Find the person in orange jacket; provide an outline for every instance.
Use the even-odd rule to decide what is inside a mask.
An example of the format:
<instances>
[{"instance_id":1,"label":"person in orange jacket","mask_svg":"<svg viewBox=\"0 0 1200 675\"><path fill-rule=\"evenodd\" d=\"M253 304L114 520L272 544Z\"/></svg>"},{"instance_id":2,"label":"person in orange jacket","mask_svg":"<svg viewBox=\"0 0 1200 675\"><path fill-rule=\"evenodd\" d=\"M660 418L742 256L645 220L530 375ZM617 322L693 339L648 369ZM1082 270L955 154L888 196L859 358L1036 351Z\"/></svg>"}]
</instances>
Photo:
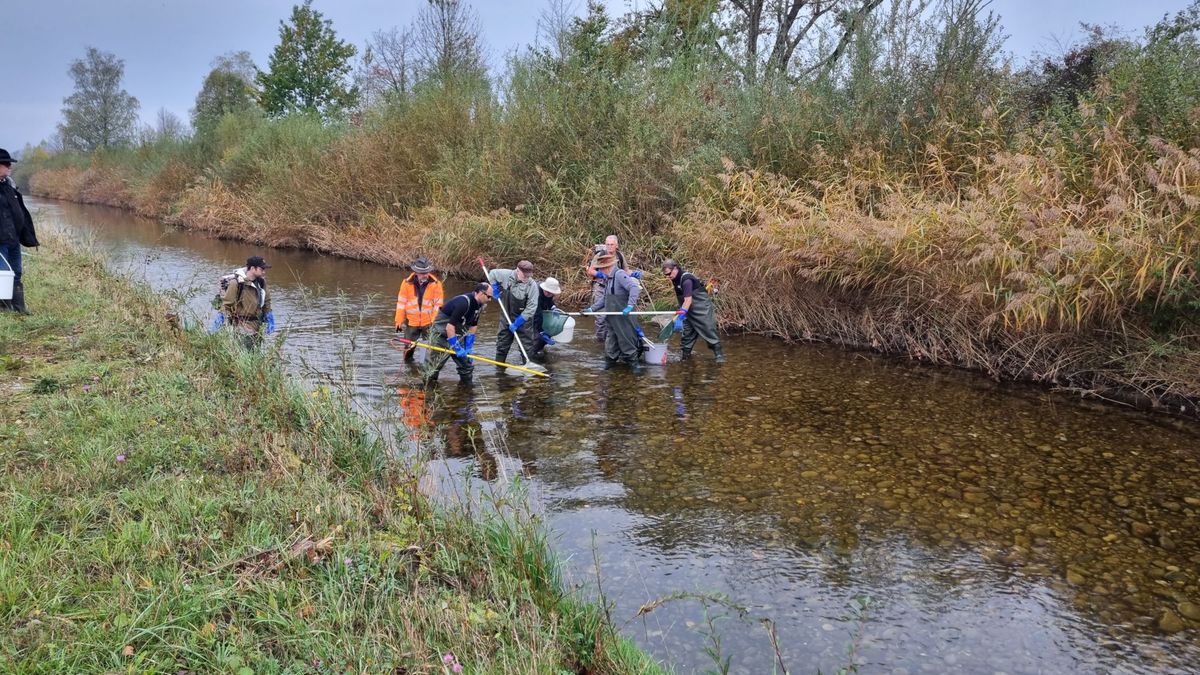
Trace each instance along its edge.
<instances>
[{"instance_id":1,"label":"person in orange jacket","mask_svg":"<svg viewBox=\"0 0 1200 675\"><path fill-rule=\"evenodd\" d=\"M403 333L406 339L414 341L427 339L435 319L444 302L444 290L442 281L432 274L434 266L423 256L416 259L410 266L412 272L401 284L397 298L395 317L396 331ZM415 356L415 347L410 345L404 352L404 362L413 363Z\"/></svg>"}]
</instances>

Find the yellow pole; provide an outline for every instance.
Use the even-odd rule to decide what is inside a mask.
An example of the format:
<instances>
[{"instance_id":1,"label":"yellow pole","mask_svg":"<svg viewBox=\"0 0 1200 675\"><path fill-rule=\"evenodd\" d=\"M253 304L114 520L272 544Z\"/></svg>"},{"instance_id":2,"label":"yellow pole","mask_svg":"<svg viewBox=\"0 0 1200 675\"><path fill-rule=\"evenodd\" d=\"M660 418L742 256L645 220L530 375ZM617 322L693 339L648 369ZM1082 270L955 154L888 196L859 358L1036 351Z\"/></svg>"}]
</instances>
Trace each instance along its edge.
<instances>
[{"instance_id":1,"label":"yellow pole","mask_svg":"<svg viewBox=\"0 0 1200 675\"><path fill-rule=\"evenodd\" d=\"M467 358L474 359L489 364L517 370L542 377L550 377L547 373L512 364L501 362L472 354L468 354ZM409 344L444 353L456 356L457 354L452 350L425 343L410 340L402 338L396 338L397 341L403 344Z\"/></svg>"}]
</instances>

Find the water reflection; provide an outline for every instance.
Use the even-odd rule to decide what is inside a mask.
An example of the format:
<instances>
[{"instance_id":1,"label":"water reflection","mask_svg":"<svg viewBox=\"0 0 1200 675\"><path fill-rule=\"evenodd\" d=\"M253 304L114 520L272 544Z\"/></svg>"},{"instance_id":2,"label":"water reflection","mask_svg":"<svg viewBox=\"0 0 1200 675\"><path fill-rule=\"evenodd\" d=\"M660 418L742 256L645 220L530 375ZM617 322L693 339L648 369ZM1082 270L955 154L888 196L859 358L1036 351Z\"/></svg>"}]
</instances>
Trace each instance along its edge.
<instances>
[{"instance_id":1,"label":"water reflection","mask_svg":"<svg viewBox=\"0 0 1200 675\"><path fill-rule=\"evenodd\" d=\"M846 609L855 596L873 597L858 652L867 672L1188 672L1200 659L1196 638L1200 625L1200 455L1191 429L1115 408L1096 408L1036 390L829 348L792 346L753 337L730 339L724 367L705 359L653 369L640 379L624 370L601 372L598 346L586 340L551 348L549 382L508 376L481 365L473 390L453 386L451 377L429 392L389 348L391 296L404 271L292 251L270 252L277 313L288 326L287 354L312 377L345 378L366 408L395 404L404 447L430 450L440 475L500 486L516 475L526 476L577 582L594 587L597 573L629 635L685 672L707 668L704 612L694 601L673 602L635 620L640 605L675 591L721 592L777 623L784 656L792 672L836 669L856 631ZM185 235L106 209L55 205L51 211L74 232L89 231L124 264L145 272L158 287L180 288L196 303L219 272L244 260L247 246ZM770 672L775 659L761 625L731 620L717 624L736 672ZM490 353L495 314L484 318L479 354Z\"/></svg>"}]
</instances>

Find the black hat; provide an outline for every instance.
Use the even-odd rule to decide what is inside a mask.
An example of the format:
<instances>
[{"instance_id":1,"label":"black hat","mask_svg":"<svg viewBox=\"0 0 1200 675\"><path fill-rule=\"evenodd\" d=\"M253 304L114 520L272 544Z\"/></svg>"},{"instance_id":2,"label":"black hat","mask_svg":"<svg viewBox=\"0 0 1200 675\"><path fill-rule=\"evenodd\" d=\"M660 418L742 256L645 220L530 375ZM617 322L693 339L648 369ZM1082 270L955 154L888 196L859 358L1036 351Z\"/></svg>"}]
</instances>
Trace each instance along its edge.
<instances>
[{"instance_id":1,"label":"black hat","mask_svg":"<svg viewBox=\"0 0 1200 675\"><path fill-rule=\"evenodd\" d=\"M416 259L410 266L411 270L416 273L427 273L431 272L435 269L432 263L425 257L421 256Z\"/></svg>"},{"instance_id":2,"label":"black hat","mask_svg":"<svg viewBox=\"0 0 1200 675\"><path fill-rule=\"evenodd\" d=\"M14 159L6 149L0 148L0 163L15 163L19 160Z\"/></svg>"},{"instance_id":3,"label":"black hat","mask_svg":"<svg viewBox=\"0 0 1200 675\"><path fill-rule=\"evenodd\" d=\"M264 269L268 269L272 266L268 264L262 256L252 256L247 259L246 266L247 268L252 267L256 267Z\"/></svg>"}]
</instances>

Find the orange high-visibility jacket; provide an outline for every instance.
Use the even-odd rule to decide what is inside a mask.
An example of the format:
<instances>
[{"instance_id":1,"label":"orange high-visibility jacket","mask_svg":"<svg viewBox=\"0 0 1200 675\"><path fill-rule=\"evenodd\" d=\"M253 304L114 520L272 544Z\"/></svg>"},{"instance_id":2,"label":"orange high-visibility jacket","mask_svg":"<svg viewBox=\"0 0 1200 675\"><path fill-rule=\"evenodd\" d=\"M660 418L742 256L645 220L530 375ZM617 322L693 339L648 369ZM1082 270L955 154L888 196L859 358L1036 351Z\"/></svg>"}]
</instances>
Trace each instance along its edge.
<instances>
[{"instance_id":1,"label":"orange high-visibility jacket","mask_svg":"<svg viewBox=\"0 0 1200 675\"><path fill-rule=\"evenodd\" d=\"M444 301L443 283L435 276L430 274L430 283L426 286L420 307L417 302L415 281L417 273L413 273L402 282L397 298L395 316L395 326L406 324L411 327L420 328L431 326Z\"/></svg>"}]
</instances>

